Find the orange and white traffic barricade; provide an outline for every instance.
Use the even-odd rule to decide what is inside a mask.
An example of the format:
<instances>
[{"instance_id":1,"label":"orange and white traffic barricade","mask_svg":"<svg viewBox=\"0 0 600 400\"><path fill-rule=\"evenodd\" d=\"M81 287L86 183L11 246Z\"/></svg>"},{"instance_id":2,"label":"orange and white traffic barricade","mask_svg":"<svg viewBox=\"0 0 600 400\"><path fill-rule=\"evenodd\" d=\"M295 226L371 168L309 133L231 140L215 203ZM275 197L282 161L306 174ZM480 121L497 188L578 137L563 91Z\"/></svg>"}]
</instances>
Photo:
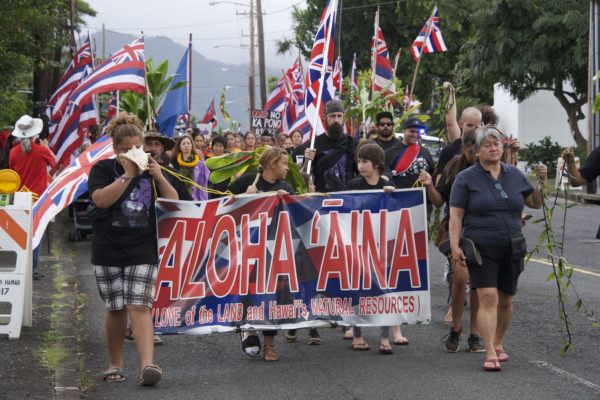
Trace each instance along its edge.
<instances>
[{"instance_id":1,"label":"orange and white traffic barricade","mask_svg":"<svg viewBox=\"0 0 600 400\"><path fill-rule=\"evenodd\" d=\"M32 192L16 192L12 195L0 195L5 200L10 198L10 202L5 201L0 207L0 335L7 334L10 339L18 339L20 335L22 326L32 327L32 250L31 246L32 208Z\"/></svg>"}]
</instances>

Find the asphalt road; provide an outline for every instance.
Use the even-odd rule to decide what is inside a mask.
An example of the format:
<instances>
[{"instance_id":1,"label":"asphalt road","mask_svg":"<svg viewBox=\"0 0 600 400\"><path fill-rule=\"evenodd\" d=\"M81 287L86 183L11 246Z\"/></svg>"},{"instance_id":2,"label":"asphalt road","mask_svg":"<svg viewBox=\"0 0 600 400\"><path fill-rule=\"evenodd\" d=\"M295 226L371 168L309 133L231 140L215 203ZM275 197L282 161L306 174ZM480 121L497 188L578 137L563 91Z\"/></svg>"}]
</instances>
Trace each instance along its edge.
<instances>
[{"instance_id":1,"label":"asphalt road","mask_svg":"<svg viewBox=\"0 0 600 400\"><path fill-rule=\"evenodd\" d=\"M126 343L126 382L109 384L102 382L99 373L107 367L103 322L104 314L91 267L79 269L80 290L87 295L84 317L82 349L85 371L92 380L85 398L94 399L283 399L455 399L600 399L600 331L592 329L591 323L573 308L573 295L571 291L569 312L573 325L576 350L564 356L560 354L563 329L558 312L555 283L546 281L552 267L540 262L529 262L520 280L519 291L515 299L513 324L507 336L506 349L511 357L499 374L482 372L483 355L463 351L453 354L446 353L443 348L442 339L449 329L443 318L447 310L447 288L442 282L442 258L435 248L430 248L430 264L432 283L432 324L406 327L402 331L410 340L410 346L396 347L393 356L382 356L377 351L377 328L364 329L372 349L368 352L354 352L342 338L341 329L321 328L322 346L307 346L306 331L300 331L298 343L286 344L281 333L276 340L280 361L271 363L249 358L242 353L238 336L234 334L215 334L203 336L164 336L165 345L157 348L156 359L165 372L164 380L155 388L142 388L137 385L137 358L134 344ZM600 206L576 206L567 210L568 221L565 231L565 256L578 267L573 277L573 285L591 309L600 310L600 242L593 241L600 222ZM74 243L77 264L89 266L89 242ZM541 225L529 223L524 230L531 248L541 230ZM555 214L555 228L559 227L562 217ZM534 220L541 214L534 210ZM466 349L466 336L461 345Z\"/></svg>"}]
</instances>

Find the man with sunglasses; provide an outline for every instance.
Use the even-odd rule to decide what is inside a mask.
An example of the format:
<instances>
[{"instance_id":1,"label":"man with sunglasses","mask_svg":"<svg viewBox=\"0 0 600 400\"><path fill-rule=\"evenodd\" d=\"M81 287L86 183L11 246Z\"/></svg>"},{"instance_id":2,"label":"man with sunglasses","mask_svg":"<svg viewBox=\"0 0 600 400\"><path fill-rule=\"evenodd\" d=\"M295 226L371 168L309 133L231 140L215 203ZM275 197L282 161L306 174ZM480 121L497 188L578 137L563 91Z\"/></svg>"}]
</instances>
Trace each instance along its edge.
<instances>
[{"instance_id":1,"label":"man with sunglasses","mask_svg":"<svg viewBox=\"0 0 600 400\"><path fill-rule=\"evenodd\" d=\"M378 137L374 140L385 151L396 145L400 143L400 140L395 137L394 130L394 125L392 112L384 111L376 114L376 125L378 132Z\"/></svg>"},{"instance_id":2,"label":"man with sunglasses","mask_svg":"<svg viewBox=\"0 0 600 400\"><path fill-rule=\"evenodd\" d=\"M410 188L416 185L421 171L424 170L432 175L435 164L429 152L426 148L419 146L419 141L421 134L426 128L422 121L417 118L409 118L404 121L402 126L403 132L403 136L402 141L398 140L394 146L385 151L386 175L390 175L397 188Z\"/></svg>"}]
</instances>

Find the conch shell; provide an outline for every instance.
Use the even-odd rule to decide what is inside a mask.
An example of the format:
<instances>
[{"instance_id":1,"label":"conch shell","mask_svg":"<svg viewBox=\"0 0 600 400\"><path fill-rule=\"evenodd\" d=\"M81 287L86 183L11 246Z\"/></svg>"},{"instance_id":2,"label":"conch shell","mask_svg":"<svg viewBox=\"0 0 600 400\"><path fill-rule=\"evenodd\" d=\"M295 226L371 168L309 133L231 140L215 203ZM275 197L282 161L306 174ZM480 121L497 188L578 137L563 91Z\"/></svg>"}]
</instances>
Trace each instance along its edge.
<instances>
[{"instance_id":1,"label":"conch shell","mask_svg":"<svg viewBox=\"0 0 600 400\"><path fill-rule=\"evenodd\" d=\"M119 154L119 156L127 159L135 163L139 167L140 171L144 171L148 169L148 154L143 151L143 147L141 145L138 147L134 146L134 147L125 153Z\"/></svg>"}]
</instances>

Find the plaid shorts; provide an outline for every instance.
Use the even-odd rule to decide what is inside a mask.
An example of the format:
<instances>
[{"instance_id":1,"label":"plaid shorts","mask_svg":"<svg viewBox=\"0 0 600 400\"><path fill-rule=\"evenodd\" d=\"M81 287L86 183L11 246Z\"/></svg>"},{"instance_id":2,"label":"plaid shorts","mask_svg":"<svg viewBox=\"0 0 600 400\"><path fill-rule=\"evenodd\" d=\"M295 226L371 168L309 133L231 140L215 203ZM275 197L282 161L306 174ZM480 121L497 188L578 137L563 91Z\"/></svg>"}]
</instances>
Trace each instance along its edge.
<instances>
[{"instance_id":1,"label":"plaid shorts","mask_svg":"<svg viewBox=\"0 0 600 400\"><path fill-rule=\"evenodd\" d=\"M125 305L145 305L151 309L155 292L155 284L158 271L158 265L154 264L141 264L123 267L118 267L94 265L94 269L98 290L105 303L105 307L106 311L122 310Z\"/></svg>"}]
</instances>

